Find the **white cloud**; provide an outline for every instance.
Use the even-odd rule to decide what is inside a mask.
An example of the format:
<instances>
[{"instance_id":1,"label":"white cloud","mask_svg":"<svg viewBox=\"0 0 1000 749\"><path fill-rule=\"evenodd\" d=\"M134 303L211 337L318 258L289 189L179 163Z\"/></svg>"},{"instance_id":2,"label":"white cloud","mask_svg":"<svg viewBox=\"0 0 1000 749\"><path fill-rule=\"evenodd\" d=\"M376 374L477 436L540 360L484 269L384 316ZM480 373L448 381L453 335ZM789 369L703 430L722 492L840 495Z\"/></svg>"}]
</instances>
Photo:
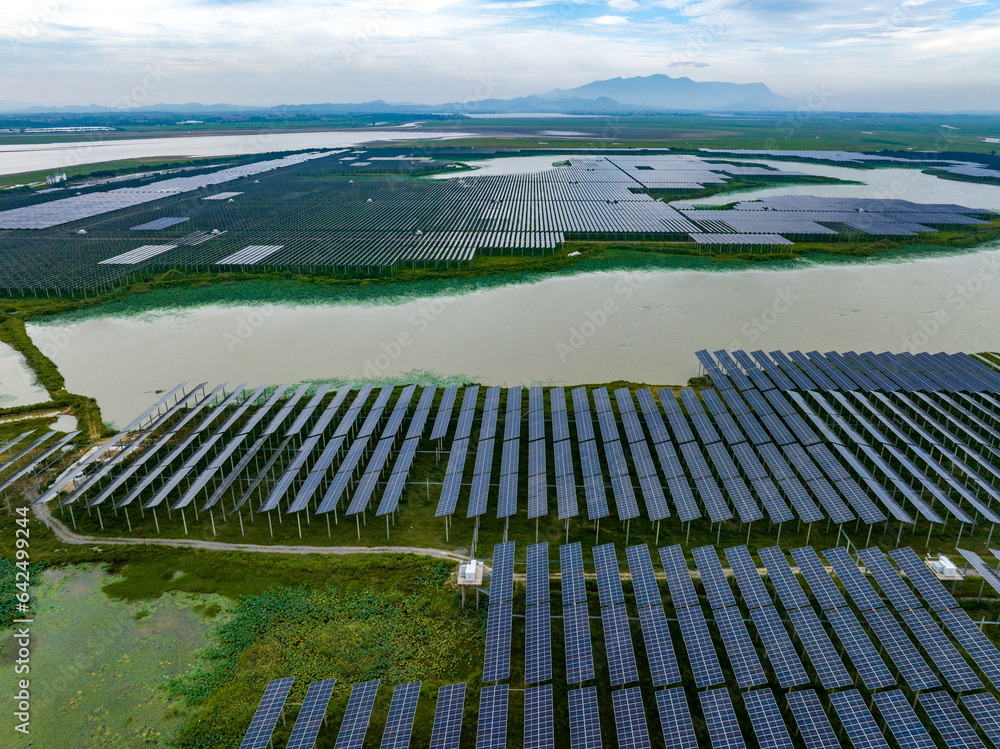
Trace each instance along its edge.
<instances>
[{"instance_id":1,"label":"white cloud","mask_svg":"<svg viewBox=\"0 0 1000 749\"><path fill-rule=\"evenodd\" d=\"M625 11L638 9L640 7L639 3L634 0L608 0L607 5L611 8Z\"/></svg>"},{"instance_id":2,"label":"white cloud","mask_svg":"<svg viewBox=\"0 0 1000 749\"><path fill-rule=\"evenodd\" d=\"M627 17L619 15L604 15L586 20L587 23L600 26L619 26L628 24L629 20Z\"/></svg>"}]
</instances>

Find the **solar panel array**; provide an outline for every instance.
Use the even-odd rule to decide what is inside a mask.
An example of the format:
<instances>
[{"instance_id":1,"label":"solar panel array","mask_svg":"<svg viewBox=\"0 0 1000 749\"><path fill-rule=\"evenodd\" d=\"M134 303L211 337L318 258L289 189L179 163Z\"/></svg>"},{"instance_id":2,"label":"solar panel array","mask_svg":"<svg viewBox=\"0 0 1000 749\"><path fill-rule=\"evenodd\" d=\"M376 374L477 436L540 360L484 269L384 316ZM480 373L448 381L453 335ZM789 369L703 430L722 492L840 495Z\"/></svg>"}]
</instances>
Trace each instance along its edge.
<instances>
[{"instance_id":1,"label":"solar panel array","mask_svg":"<svg viewBox=\"0 0 1000 749\"><path fill-rule=\"evenodd\" d=\"M310 683L301 706L285 749L313 749L320 729L325 718L326 711L337 679L327 679Z\"/></svg>"},{"instance_id":2,"label":"solar panel array","mask_svg":"<svg viewBox=\"0 0 1000 749\"><path fill-rule=\"evenodd\" d=\"M376 680L354 685L347 704L345 716L342 722L334 749L359 749L363 746L380 681Z\"/></svg>"},{"instance_id":3,"label":"solar panel array","mask_svg":"<svg viewBox=\"0 0 1000 749\"><path fill-rule=\"evenodd\" d=\"M526 602L527 609L526 620L525 684L533 684L552 679L550 607L548 553L548 544L544 542L528 547L526 581L527 585Z\"/></svg>"},{"instance_id":4,"label":"solar panel array","mask_svg":"<svg viewBox=\"0 0 1000 749\"><path fill-rule=\"evenodd\" d=\"M443 686L438 692L433 726L430 742L430 749L459 749L460 744L466 687L465 683Z\"/></svg>"},{"instance_id":5,"label":"solar panel array","mask_svg":"<svg viewBox=\"0 0 1000 749\"><path fill-rule=\"evenodd\" d=\"M494 682L510 677L511 640L513 609L513 588L515 543L511 541L495 546L491 575L483 679L484 683Z\"/></svg>"},{"instance_id":6,"label":"solar panel array","mask_svg":"<svg viewBox=\"0 0 1000 749\"><path fill-rule=\"evenodd\" d=\"M241 749L262 749L270 742L271 736L282 711L295 677L286 677L269 682L242 742Z\"/></svg>"}]
</instances>

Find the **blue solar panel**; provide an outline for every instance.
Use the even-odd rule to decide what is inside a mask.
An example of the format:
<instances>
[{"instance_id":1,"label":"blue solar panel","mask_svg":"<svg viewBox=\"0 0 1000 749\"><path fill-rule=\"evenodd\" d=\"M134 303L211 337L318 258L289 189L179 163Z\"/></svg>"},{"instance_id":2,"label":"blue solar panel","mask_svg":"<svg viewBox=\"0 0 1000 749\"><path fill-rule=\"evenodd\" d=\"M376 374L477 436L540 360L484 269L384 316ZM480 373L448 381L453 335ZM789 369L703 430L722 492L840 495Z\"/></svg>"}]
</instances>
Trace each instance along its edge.
<instances>
[{"instance_id":1,"label":"blue solar panel","mask_svg":"<svg viewBox=\"0 0 1000 749\"><path fill-rule=\"evenodd\" d=\"M649 606L660 605L662 602L651 558L647 546L643 544L626 548L626 552L636 604L641 609Z\"/></svg>"},{"instance_id":2,"label":"blue solar panel","mask_svg":"<svg viewBox=\"0 0 1000 749\"><path fill-rule=\"evenodd\" d=\"M494 546L493 563L491 573L490 598L491 604L499 602L512 600L513 594L513 585L514 563L515 542L511 541Z\"/></svg>"},{"instance_id":3,"label":"blue solar panel","mask_svg":"<svg viewBox=\"0 0 1000 749\"><path fill-rule=\"evenodd\" d=\"M276 723L282 711L295 677L287 677L270 681L266 688L248 729L241 744L239 749L263 749L270 741Z\"/></svg>"},{"instance_id":4,"label":"blue solar panel","mask_svg":"<svg viewBox=\"0 0 1000 749\"><path fill-rule=\"evenodd\" d=\"M705 546L691 550L699 571L700 577L712 609L717 609L736 605L736 601L722 567L718 559L717 552L714 546Z\"/></svg>"},{"instance_id":5,"label":"blue solar panel","mask_svg":"<svg viewBox=\"0 0 1000 749\"><path fill-rule=\"evenodd\" d=\"M579 509L574 475L556 475L556 489L558 516L560 520L563 520L579 516ZM555 444L568 444L568 442Z\"/></svg>"},{"instance_id":6,"label":"blue solar panel","mask_svg":"<svg viewBox=\"0 0 1000 749\"><path fill-rule=\"evenodd\" d=\"M583 568L582 547L580 542L560 546L560 563L562 602L563 606L586 602L587 598L585 584Z\"/></svg>"},{"instance_id":7,"label":"blue solar panel","mask_svg":"<svg viewBox=\"0 0 1000 749\"><path fill-rule=\"evenodd\" d=\"M784 608L790 610L809 606L809 600L788 564L783 551L776 546L757 550L759 555L767 570L769 578L774 586Z\"/></svg>"},{"instance_id":8,"label":"blue solar panel","mask_svg":"<svg viewBox=\"0 0 1000 749\"><path fill-rule=\"evenodd\" d=\"M822 610L832 609L848 605L839 590L812 547L804 547L790 551L792 556Z\"/></svg>"},{"instance_id":9,"label":"blue solar panel","mask_svg":"<svg viewBox=\"0 0 1000 749\"><path fill-rule=\"evenodd\" d=\"M732 514L714 477L695 479L695 487L712 523L719 522L733 518ZM681 522L701 517L695 504L691 490L684 479L669 479L668 484L673 500L678 508L678 515Z\"/></svg>"},{"instance_id":10,"label":"blue solar panel","mask_svg":"<svg viewBox=\"0 0 1000 749\"><path fill-rule=\"evenodd\" d=\"M432 429L430 437L433 440L443 438L447 433L451 418L452 413L458 390L458 386L450 386L443 391L441 399Z\"/></svg>"},{"instance_id":11,"label":"blue solar panel","mask_svg":"<svg viewBox=\"0 0 1000 749\"><path fill-rule=\"evenodd\" d=\"M863 612L870 627L910 688L914 690L925 690L940 686L940 682L926 662L906 635L889 610L884 607Z\"/></svg>"},{"instance_id":12,"label":"blue solar panel","mask_svg":"<svg viewBox=\"0 0 1000 749\"><path fill-rule=\"evenodd\" d=\"M689 607L676 611L688 660L692 670L696 686L700 688L724 683L725 679L701 607Z\"/></svg>"},{"instance_id":13,"label":"blue solar panel","mask_svg":"<svg viewBox=\"0 0 1000 749\"><path fill-rule=\"evenodd\" d=\"M773 606L753 609L750 613L773 669L781 686L787 688L808 683L809 679L792 643L785 627Z\"/></svg>"},{"instance_id":14,"label":"blue solar panel","mask_svg":"<svg viewBox=\"0 0 1000 749\"><path fill-rule=\"evenodd\" d=\"M601 735L596 687L592 686L568 692L568 707L570 727L570 739L572 749L602 749L603 745Z\"/></svg>"},{"instance_id":15,"label":"blue solar panel","mask_svg":"<svg viewBox=\"0 0 1000 749\"><path fill-rule=\"evenodd\" d=\"M393 693L381 744L381 749L407 749L410 743L412 728L420 692L420 681L396 686Z\"/></svg>"},{"instance_id":16,"label":"blue solar panel","mask_svg":"<svg viewBox=\"0 0 1000 749\"><path fill-rule=\"evenodd\" d=\"M508 685L500 685L484 688L480 694L480 700L476 744L476 749L506 749L507 735Z\"/></svg>"},{"instance_id":17,"label":"blue solar panel","mask_svg":"<svg viewBox=\"0 0 1000 749\"><path fill-rule=\"evenodd\" d=\"M597 577L599 596L602 607L617 604L624 603L624 595L620 579L620 574L614 544L605 544L593 548L593 552Z\"/></svg>"},{"instance_id":18,"label":"blue solar panel","mask_svg":"<svg viewBox=\"0 0 1000 749\"><path fill-rule=\"evenodd\" d=\"M763 514L755 502L747 486L741 477L737 478L723 478L722 483L732 502L740 516L742 522L750 522L763 518Z\"/></svg>"},{"instance_id":19,"label":"blue solar panel","mask_svg":"<svg viewBox=\"0 0 1000 749\"><path fill-rule=\"evenodd\" d=\"M435 714L429 749L459 749L461 736L466 683L443 686L438 692Z\"/></svg>"},{"instance_id":20,"label":"blue solar panel","mask_svg":"<svg viewBox=\"0 0 1000 749\"><path fill-rule=\"evenodd\" d=\"M973 717L980 728L988 737L996 747L1000 747L1000 704L994 696L988 693L962 696L961 701Z\"/></svg>"},{"instance_id":21,"label":"blue solar panel","mask_svg":"<svg viewBox=\"0 0 1000 749\"><path fill-rule=\"evenodd\" d=\"M548 495L547 480L545 474L539 475L530 475L528 478L528 518L530 519L542 517L548 514Z\"/></svg>"},{"instance_id":22,"label":"blue solar panel","mask_svg":"<svg viewBox=\"0 0 1000 749\"><path fill-rule=\"evenodd\" d=\"M932 618L927 611L922 609L901 612L901 616L908 627L952 690L956 692L982 690L983 684L959 652Z\"/></svg>"},{"instance_id":23,"label":"blue solar panel","mask_svg":"<svg viewBox=\"0 0 1000 749\"><path fill-rule=\"evenodd\" d=\"M610 682L614 687L638 680L638 674L628 621L626 607L622 604L602 608L601 614L603 623L604 635L609 671Z\"/></svg>"},{"instance_id":24,"label":"blue solar panel","mask_svg":"<svg viewBox=\"0 0 1000 749\"><path fill-rule=\"evenodd\" d=\"M486 513L490 484L490 473L474 474L470 491L470 498L467 518L478 517Z\"/></svg>"},{"instance_id":25,"label":"blue solar panel","mask_svg":"<svg viewBox=\"0 0 1000 749\"><path fill-rule=\"evenodd\" d=\"M997 648L974 622L964 610L959 609L938 612L939 616L961 647L965 650L995 688L1000 689L1000 652Z\"/></svg>"},{"instance_id":26,"label":"blue solar panel","mask_svg":"<svg viewBox=\"0 0 1000 749\"><path fill-rule=\"evenodd\" d=\"M872 690L896 684L896 680L852 611L847 607L827 610L825 614L840 641L844 651L867 688Z\"/></svg>"},{"instance_id":27,"label":"blue solar panel","mask_svg":"<svg viewBox=\"0 0 1000 749\"><path fill-rule=\"evenodd\" d=\"M527 607L526 620L525 673L525 684L532 684L552 679L551 647L550 604L546 602Z\"/></svg>"},{"instance_id":28,"label":"blue solar panel","mask_svg":"<svg viewBox=\"0 0 1000 749\"><path fill-rule=\"evenodd\" d=\"M552 691L552 685L544 685L525 690L524 721L524 740L523 749L552 749L554 745L554 721Z\"/></svg>"},{"instance_id":29,"label":"blue solar panel","mask_svg":"<svg viewBox=\"0 0 1000 749\"><path fill-rule=\"evenodd\" d=\"M786 700L795 720L804 743L807 749L840 749L841 745L831 725L815 691L811 689L805 689L786 694Z\"/></svg>"},{"instance_id":30,"label":"blue solar panel","mask_svg":"<svg viewBox=\"0 0 1000 749\"><path fill-rule=\"evenodd\" d=\"M616 723L616 728L619 747L633 747L637 749L646 749L650 748L650 743L642 700L641 691L637 686L629 689L614 691L612 697Z\"/></svg>"},{"instance_id":31,"label":"blue solar panel","mask_svg":"<svg viewBox=\"0 0 1000 749\"><path fill-rule=\"evenodd\" d=\"M504 441L519 438L521 429L521 386L516 386L507 390L507 399L506 403Z\"/></svg>"},{"instance_id":32,"label":"blue solar panel","mask_svg":"<svg viewBox=\"0 0 1000 749\"><path fill-rule=\"evenodd\" d=\"M566 684L577 684L594 679L594 669L591 642L591 632L588 608L586 603L581 603L563 607L563 623L566 654L565 658L566 666Z\"/></svg>"},{"instance_id":33,"label":"blue solar panel","mask_svg":"<svg viewBox=\"0 0 1000 749\"><path fill-rule=\"evenodd\" d=\"M499 481L499 492L497 518L503 518L509 517L517 513L517 495L518 473L502 474Z\"/></svg>"},{"instance_id":34,"label":"blue solar panel","mask_svg":"<svg viewBox=\"0 0 1000 749\"><path fill-rule=\"evenodd\" d=\"M375 680L364 683L356 684L352 690L336 742L335 749L359 749L363 746L378 689L379 681Z\"/></svg>"},{"instance_id":35,"label":"blue solar panel","mask_svg":"<svg viewBox=\"0 0 1000 749\"><path fill-rule=\"evenodd\" d=\"M595 436L594 433L592 420L587 393L585 388L578 388L571 391L574 407L574 420L578 441L582 443L589 440L593 440Z\"/></svg>"},{"instance_id":36,"label":"blue solar panel","mask_svg":"<svg viewBox=\"0 0 1000 749\"><path fill-rule=\"evenodd\" d=\"M668 626L662 606L658 605L638 610L653 686L661 686L679 682L681 677Z\"/></svg>"},{"instance_id":37,"label":"blue solar panel","mask_svg":"<svg viewBox=\"0 0 1000 749\"><path fill-rule=\"evenodd\" d=\"M668 441L670 437L664 422L659 408L649 388L637 391L637 396L646 426L650 433L654 445Z\"/></svg>"},{"instance_id":38,"label":"blue solar panel","mask_svg":"<svg viewBox=\"0 0 1000 749\"><path fill-rule=\"evenodd\" d=\"M669 547L664 547L659 550L661 562L665 572L671 599L675 609L679 610L686 607L698 606L698 597L682 550L679 544Z\"/></svg>"},{"instance_id":39,"label":"blue solar panel","mask_svg":"<svg viewBox=\"0 0 1000 749\"><path fill-rule=\"evenodd\" d=\"M678 687L657 692L656 697L662 731L667 749L697 749L698 745L684 688Z\"/></svg>"},{"instance_id":40,"label":"blue solar panel","mask_svg":"<svg viewBox=\"0 0 1000 749\"><path fill-rule=\"evenodd\" d=\"M285 749L313 749L320 729L323 723L332 692L336 683L336 679L327 679L310 683L304 698Z\"/></svg>"},{"instance_id":41,"label":"blue solar panel","mask_svg":"<svg viewBox=\"0 0 1000 749\"><path fill-rule=\"evenodd\" d=\"M823 552L824 555L830 563L848 594L852 599L857 607L862 611L878 608L884 605L882 599L878 596L845 548L837 547Z\"/></svg>"},{"instance_id":42,"label":"blue solar panel","mask_svg":"<svg viewBox=\"0 0 1000 749\"><path fill-rule=\"evenodd\" d=\"M789 618L823 687L827 690L850 685L854 683L822 625L812 608L802 608L788 611Z\"/></svg>"},{"instance_id":43,"label":"blue solar panel","mask_svg":"<svg viewBox=\"0 0 1000 749\"><path fill-rule=\"evenodd\" d=\"M725 554L739 586L740 591L747 607L751 609L772 605L773 602L761 578L756 565L745 545L726 549Z\"/></svg>"},{"instance_id":44,"label":"blue solar panel","mask_svg":"<svg viewBox=\"0 0 1000 749\"><path fill-rule=\"evenodd\" d=\"M510 673L511 630L512 622L512 601L504 601L490 605L488 613L483 676L483 683L495 682L509 677Z\"/></svg>"},{"instance_id":45,"label":"blue solar panel","mask_svg":"<svg viewBox=\"0 0 1000 749\"><path fill-rule=\"evenodd\" d=\"M712 749L745 749L746 745L743 739L727 688L720 688L701 693L700 698L702 709L711 743Z\"/></svg>"},{"instance_id":46,"label":"blue solar panel","mask_svg":"<svg viewBox=\"0 0 1000 749\"><path fill-rule=\"evenodd\" d=\"M888 598L897 611L907 611L913 609L922 609L921 604L906 585L896 571L888 562L882 552L876 548L858 550L858 555L868 572L875 579L882 591Z\"/></svg>"},{"instance_id":47,"label":"blue solar panel","mask_svg":"<svg viewBox=\"0 0 1000 749\"><path fill-rule=\"evenodd\" d=\"M756 745L762 749L789 749L793 746L791 738L788 732L771 689L762 689L742 694L756 737Z\"/></svg>"},{"instance_id":48,"label":"blue solar panel","mask_svg":"<svg viewBox=\"0 0 1000 749\"><path fill-rule=\"evenodd\" d=\"M872 694L872 698L882 717L901 749L935 749L936 745L927 732L903 693L899 689Z\"/></svg>"},{"instance_id":49,"label":"blue solar panel","mask_svg":"<svg viewBox=\"0 0 1000 749\"><path fill-rule=\"evenodd\" d=\"M724 646L739 687L744 688L766 684L767 678L738 607L716 609L714 612L716 624L720 632Z\"/></svg>"},{"instance_id":50,"label":"blue solar panel","mask_svg":"<svg viewBox=\"0 0 1000 749\"><path fill-rule=\"evenodd\" d=\"M605 488L602 475L584 476L584 487L589 519L593 520L608 516L609 512L607 504Z\"/></svg>"},{"instance_id":51,"label":"blue solar panel","mask_svg":"<svg viewBox=\"0 0 1000 749\"><path fill-rule=\"evenodd\" d=\"M601 467L595 440L590 440L579 444L579 449L581 461L582 475L586 477L602 475Z\"/></svg>"},{"instance_id":52,"label":"blue solar panel","mask_svg":"<svg viewBox=\"0 0 1000 749\"><path fill-rule=\"evenodd\" d=\"M860 694L857 690L849 690L842 692L832 693L828 695L838 715L851 742L855 749L889 749L889 746Z\"/></svg>"},{"instance_id":53,"label":"blue solar panel","mask_svg":"<svg viewBox=\"0 0 1000 749\"><path fill-rule=\"evenodd\" d=\"M548 542L542 542L528 547L527 552L526 579L527 583L526 596L526 605L532 605L550 600L549 586Z\"/></svg>"},{"instance_id":54,"label":"blue solar panel","mask_svg":"<svg viewBox=\"0 0 1000 749\"><path fill-rule=\"evenodd\" d=\"M919 702L950 749L985 749L985 745L969 724L949 695L943 691L938 691L918 695Z\"/></svg>"}]
</instances>

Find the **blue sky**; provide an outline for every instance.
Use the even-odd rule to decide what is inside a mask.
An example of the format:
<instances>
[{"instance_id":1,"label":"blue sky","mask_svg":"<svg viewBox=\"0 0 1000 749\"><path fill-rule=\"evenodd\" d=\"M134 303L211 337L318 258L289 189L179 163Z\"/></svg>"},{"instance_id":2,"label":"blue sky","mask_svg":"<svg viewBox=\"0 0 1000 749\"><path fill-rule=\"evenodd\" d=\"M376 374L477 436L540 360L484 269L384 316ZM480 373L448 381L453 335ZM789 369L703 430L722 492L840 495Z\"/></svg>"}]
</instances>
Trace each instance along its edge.
<instances>
[{"instance_id":1,"label":"blue sky","mask_svg":"<svg viewBox=\"0 0 1000 749\"><path fill-rule=\"evenodd\" d=\"M545 0L125 0L5 0L0 7L0 99L48 105L95 103L114 106L191 102L265 105L383 100L431 103L522 96L614 77L662 73L704 81L763 82L779 94L801 100L819 97L826 109L907 111L1000 109L1000 4L993 0L801 0L618 0L549 2Z\"/></svg>"}]
</instances>

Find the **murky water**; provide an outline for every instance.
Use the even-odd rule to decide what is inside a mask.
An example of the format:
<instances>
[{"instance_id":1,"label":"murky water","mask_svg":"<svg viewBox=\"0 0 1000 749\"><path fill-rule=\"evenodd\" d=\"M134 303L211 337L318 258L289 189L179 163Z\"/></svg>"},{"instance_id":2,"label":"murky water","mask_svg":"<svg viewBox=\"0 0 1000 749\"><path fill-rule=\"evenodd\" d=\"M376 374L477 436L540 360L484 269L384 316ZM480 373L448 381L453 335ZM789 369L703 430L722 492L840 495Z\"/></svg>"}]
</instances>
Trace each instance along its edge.
<instances>
[{"instance_id":1,"label":"murky water","mask_svg":"<svg viewBox=\"0 0 1000 749\"><path fill-rule=\"evenodd\" d=\"M37 383L34 374L28 366L24 356L6 344L0 342L0 408L6 408L44 402L49 400L48 394L44 387Z\"/></svg>"},{"instance_id":2,"label":"murky water","mask_svg":"<svg viewBox=\"0 0 1000 749\"><path fill-rule=\"evenodd\" d=\"M448 375L462 374L486 384L591 383L622 379L658 384L682 384L699 371L693 352L699 348L763 349L983 351L1000 349L1000 311L1000 243L991 251L904 263L804 267L785 271L603 273L550 279L541 282L390 306L316 306L255 309L248 307L206 307L172 315L96 319L68 325L29 325L29 333L65 375L69 391L96 396L106 418L123 424L155 399L153 392L182 382L280 382L327 378L387 377L422 370Z\"/></svg>"},{"instance_id":3,"label":"murky water","mask_svg":"<svg viewBox=\"0 0 1000 749\"><path fill-rule=\"evenodd\" d=\"M382 142L466 137L461 133L441 133L417 130L348 130L304 133L262 133L242 135L215 135L163 138L87 141L70 143L18 144L0 145L0 175L23 173L128 159L160 157L207 157L249 154L319 148L340 148L378 141Z\"/></svg>"}]
</instances>

